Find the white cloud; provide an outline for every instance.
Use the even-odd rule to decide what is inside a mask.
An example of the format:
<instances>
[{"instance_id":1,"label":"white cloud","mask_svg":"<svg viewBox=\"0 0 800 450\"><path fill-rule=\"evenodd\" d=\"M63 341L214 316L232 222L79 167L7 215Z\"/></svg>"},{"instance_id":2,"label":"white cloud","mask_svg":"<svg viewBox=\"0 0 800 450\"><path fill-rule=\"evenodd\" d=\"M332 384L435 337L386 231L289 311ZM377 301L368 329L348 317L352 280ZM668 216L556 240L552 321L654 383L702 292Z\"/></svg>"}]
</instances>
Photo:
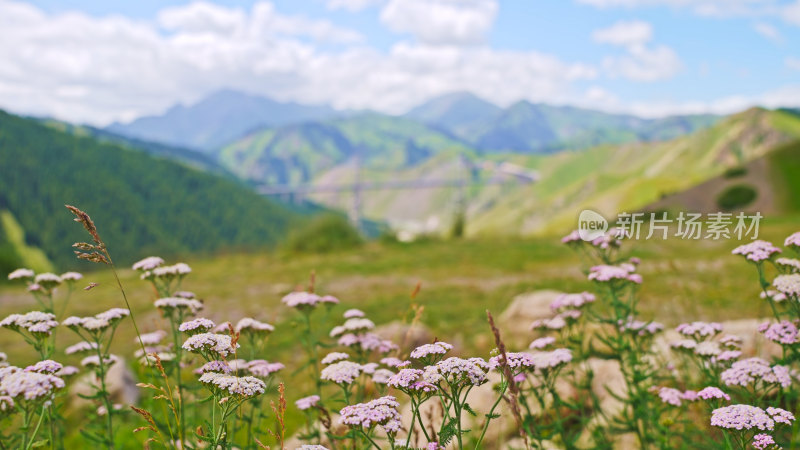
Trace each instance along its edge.
<instances>
[{"instance_id":1,"label":"white cloud","mask_svg":"<svg viewBox=\"0 0 800 450\"><path fill-rule=\"evenodd\" d=\"M354 12L360 11L369 7L380 4L384 1L382 0L327 0L326 3L327 8L333 10L337 10L342 9Z\"/></svg>"},{"instance_id":2,"label":"white cloud","mask_svg":"<svg viewBox=\"0 0 800 450\"><path fill-rule=\"evenodd\" d=\"M793 3L785 7L782 12L781 16L785 21L794 25L800 26L800 0L798 0Z\"/></svg>"},{"instance_id":3,"label":"white cloud","mask_svg":"<svg viewBox=\"0 0 800 450\"><path fill-rule=\"evenodd\" d=\"M621 46L625 48L627 54L618 56L611 56L604 58L603 65L610 77L623 77L635 81L650 82L672 77L682 69L683 65L677 54L669 47L662 45L652 47L648 45L653 36L653 29L649 23L641 21L620 21L609 27L596 30L592 33L592 37L595 42Z\"/></svg>"},{"instance_id":4,"label":"white cloud","mask_svg":"<svg viewBox=\"0 0 800 450\"><path fill-rule=\"evenodd\" d=\"M428 44L476 44L484 41L494 22L498 9L498 4L496 0L391 0L383 9L380 16L382 22L391 29L398 32L408 32L421 42Z\"/></svg>"},{"instance_id":5,"label":"white cloud","mask_svg":"<svg viewBox=\"0 0 800 450\"><path fill-rule=\"evenodd\" d=\"M597 30L593 32L592 37L595 42L602 43L625 46L636 46L645 44L651 40L653 33L652 27L649 23L641 21L620 21L607 28Z\"/></svg>"},{"instance_id":6,"label":"white cloud","mask_svg":"<svg viewBox=\"0 0 800 450\"><path fill-rule=\"evenodd\" d=\"M689 9L695 14L703 16L726 17L742 16L753 17L776 15L780 13L779 0L577 0L576 2L606 9L618 7L630 8L663 6L678 9Z\"/></svg>"},{"instance_id":7,"label":"white cloud","mask_svg":"<svg viewBox=\"0 0 800 450\"><path fill-rule=\"evenodd\" d=\"M782 37L780 33L777 28L767 23L762 22L758 22L753 25L753 29L759 34L764 37L772 41L777 42L782 42Z\"/></svg>"},{"instance_id":8,"label":"white cloud","mask_svg":"<svg viewBox=\"0 0 800 450\"><path fill-rule=\"evenodd\" d=\"M789 68L793 70L800 71L800 58L792 57L786 57L784 61L785 65Z\"/></svg>"},{"instance_id":9,"label":"white cloud","mask_svg":"<svg viewBox=\"0 0 800 450\"><path fill-rule=\"evenodd\" d=\"M604 67L613 78L619 76L635 81L650 82L670 78L678 73L684 67L677 54L670 47L662 46L651 48L639 45L628 48L628 55L605 58L603 62Z\"/></svg>"},{"instance_id":10,"label":"white cloud","mask_svg":"<svg viewBox=\"0 0 800 450\"><path fill-rule=\"evenodd\" d=\"M400 42L384 53L357 42L321 49L317 41L348 41L348 31L323 21L279 14L269 2L258 3L248 10L197 3L162 10L153 21L133 20L118 16L94 17L79 13L47 14L25 3L0 0L0 107L27 114L49 115L66 120L99 124L160 112L177 102L189 102L224 86L280 99L311 103L329 103L338 108L369 108L387 112L401 112L431 96L464 89L506 104L519 100L567 102L577 97L573 83L597 77L597 70L590 65L562 61L554 56L533 51L498 51L485 46L432 45L424 42Z\"/></svg>"}]
</instances>

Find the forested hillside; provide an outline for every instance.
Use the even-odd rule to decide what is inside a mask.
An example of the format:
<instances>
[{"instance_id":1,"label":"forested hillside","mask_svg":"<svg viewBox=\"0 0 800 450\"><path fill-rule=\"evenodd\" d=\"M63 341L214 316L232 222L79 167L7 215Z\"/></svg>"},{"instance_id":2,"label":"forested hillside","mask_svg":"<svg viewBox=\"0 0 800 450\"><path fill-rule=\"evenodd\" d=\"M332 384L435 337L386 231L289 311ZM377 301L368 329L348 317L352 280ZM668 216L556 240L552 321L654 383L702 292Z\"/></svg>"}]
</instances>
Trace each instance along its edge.
<instances>
[{"instance_id":1,"label":"forested hillside","mask_svg":"<svg viewBox=\"0 0 800 450\"><path fill-rule=\"evenodd\" d=\"M0 111L0 210L8 210L25 233L25 244L42 250L60 269L76 264L69 243L85 239L82 228L74 223L63 205L69 203L78 206L91 214L118 262L124 263L152 253L173 254L194 251L204 252L232 248L258 248L271 246L284 236L288 228L302 219L300 213L262 197L235 181L192 169L180 164L112 143L56 130L35 120L22 118ZM9 242L5 236L0 242Z\"/></svg>"}]
</instances>

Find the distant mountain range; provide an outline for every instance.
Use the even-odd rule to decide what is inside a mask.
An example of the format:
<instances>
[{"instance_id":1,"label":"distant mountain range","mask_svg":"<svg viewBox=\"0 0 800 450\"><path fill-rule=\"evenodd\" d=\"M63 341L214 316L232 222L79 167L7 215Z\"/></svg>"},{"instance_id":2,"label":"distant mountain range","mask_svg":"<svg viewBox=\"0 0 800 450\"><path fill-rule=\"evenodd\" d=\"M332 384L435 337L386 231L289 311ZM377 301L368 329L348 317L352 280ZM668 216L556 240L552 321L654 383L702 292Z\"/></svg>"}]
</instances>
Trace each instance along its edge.
<instances>
[{"instance_id":1,"label":"distant mountain range","mask_svg":"<svg viewBox=\"0 0 800 450\"><path fill-rule=\"evenodd\" d=\"M326 106L310 106L293 103L284 103L263 97L251 95L231 90L220 90L190 106L175 105L162 115L139 118L128 124L115 123L107 127L108 131L131 137L165 144L202 150L209 150L217 148L231 141L251 129L266 126L278 126L330 118L340 114Z\"/></svg>"},{"instance_id":2,"label":"distant mountain range","mask_svg":"<svg viewBox=\"0 0 800 450\"><path fill-rule=\"evenodd\" d=\"M626 115L618 115L566 106L554 106L520 101L504 109L468 93L454 93L433 99L413 109L401 117L370 113L357 114L351 111L338 111L326 106L309 106L292 103L282 103L266 98L224 89L190 106L177 105L162 115L140 118L128 124L115 123L106 129L111 132L135 138L212 152L250 135L258 129L278 129L289 126L288 132L296 135L304 130L314 133L336 121L358 115L381 116L383 121L398 121L397 127L404 127L406 122L413 121L431 128L478 151L491 152L540 153L610 144L640 141L666 140L709 126L717 120L717 116L703 115L676 116L663 119L644 119ZM304 140L315 140L314 136L307 136Z\"/></svg>"}]
</instances>

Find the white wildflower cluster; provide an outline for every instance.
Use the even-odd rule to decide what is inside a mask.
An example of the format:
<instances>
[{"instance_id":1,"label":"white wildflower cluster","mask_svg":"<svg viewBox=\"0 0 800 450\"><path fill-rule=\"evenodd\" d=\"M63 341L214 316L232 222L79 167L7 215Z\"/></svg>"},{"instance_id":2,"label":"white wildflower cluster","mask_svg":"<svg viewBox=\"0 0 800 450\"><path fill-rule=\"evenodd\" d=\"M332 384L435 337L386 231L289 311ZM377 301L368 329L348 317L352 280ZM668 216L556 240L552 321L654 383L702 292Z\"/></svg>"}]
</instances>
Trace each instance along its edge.
<instances>
[{"instance_id":1,"label":"white wildflower cluster","mask_svg":"<svg viewBox=\"0 0 800 450\"><path fill-rule=\"evenodd\" d=\"M80 280L83 279L83 275L77 272L66 272L62 274L61 273L60 278L65 282L75 282Z\"/></svg>"},{"instance_id":2,"label":"white wildflower cluster","mask_svg":"<svg viewBox=\"0 0 800 450\"><path fill-rule=\"evenodd\" d=\"M261 378L266 378L279 371L285 368L284 364L277 362L270 362L262 359L260 360L253 360L247 363L247 371L252 375Z\"/></svg>"},{"instance_id":3,"label":"white wildflower cluster","mask_svg":"<svg viewBox=\"0 0 800 450\"><path fill-rule=\"evenodd\" d=\"M773 281L773 285L778 292L788 297L792 297L796 299L800 299L800 274L793 273L793 274L778 275Z\"/></svg>"},{"instance_id":4,"label":"white wildflower cluster","mask_svg":"<svg viewBox=\"0 0 800 450\"><path fill-rule=\"evenodd\" d=\"M59 324L55 319L55 314L37 311L32 311L24 314L12 314L8 316L0 322L0 327L4 327L16 331L25 330L37 337L50 336L51 330Z\"/></svg>"},{"instance_id":5,"label":"white wildflower cluster","mask_svg":"<svg viewBox=\"0 0 800 450\"><path fill-rule=\"evenodd\" d=\"M94 352L98 347L98 343L82 341L70 346L65 349L65 354L69 355L77 353Z\"/></svg>"},{"instance_id":6,"label":"white wildflower cluster","mask_svg":"<svg viewBox=\"0 0 800 450\"><path fill-rule=\"evenodd\" d=\"M310 310L321 304L333 305L339 303L338 299L332 296L320 296L316 294L308 292L299 291L290 293L283 297L282 303L290 307L302 310Z\"/></svg>"},{"instance_id":7,"label":"white wildflower cluster","mask_svg":"<svg viewBox=\"0 0 800 450\"><path fill-rule=\"evenodd\" d=\"M232 342L232 337L228 335L212 333L200 333L189 337L181 347L186 350L195 353L219 355L218 356L224 357L235 352ZM240 345L236 343L236 349Z\"/></svg>"},{"instance_id":8,"label":"white wildflower cluster","mask_svg":"<svg viewBox=\"0 0 800 450\"><path fill-rule=\"evenodd\" d=\"M49 359L47 360L43 360L38 362L33 365L26 367L24 370L28 372L55 374L62 370L64 366L60 363Z\"/></svg>"},{"instance_id":9,"label":"white wildflower cluster","mask_svg":"<svg viewBox=\"0 0 800 450\"><path fill-rule=\"evenodd\" d=\"M80 328L94 334L102 332L108 328L115 325L125 317L130 316L130 311L122 308L113 308L109 310L90 317L79 317L73 316L69 317L63 321L63 325L76 329Z\"/></svg>"},{"instance_id":10,"label":"white wildflower cluster","mask_svg":"<svg viewBox=\"0 0 800 450\"><path fill-rule=\"evenodd\" d=\"M166 332L162 330L157 330L155 331L141 334L137 339L142 345L147 346L152 346L160 344L163 339L167 336Z\"/></svg>"},{"instance_id":11,"label":"white wildflower cluster","mask_svg":"<svg viewBox=\"0 0 800 450\"><path fill-rule=\"evenodd\" d=\"M133 264L132 269L139 271L150 271L164 264L165 261L161 258L156 256L150 256L152 257L147 257Z\"/></svg>"},{"instance_id":12,"label":"white wildflower cluster","mask_svg":"<svg viewBox=\"0 0 800 450\"><path fill-rule=\"evenodd\" d=\"M212 372L206 372L200 376L199 381L215 390L224 391L231 395L244 399L254 397L264 393L266 386L265 382L255 377L249 376L240 377L228 374Z\"/></svg>"},{"instance_id":13,"label":"white wildflower cluster","mask_svg":"<svg viewBox=\"0 0 800 450\"><path fill-rule=\"evenodd\" d=\"M195 318L195 319L184 322L179 325L179 331L189 334L205 333L215 328L215 324L212 320L204 318Z\"/></svg>"},{"instance_id":14,"label":"white wildflower cluster","mask_svg":"<svg viewBox=\"0 0 800 450\"><path fill-rule=\"evenodd\" d=\"M332 352L323 357L320 363L324 365L328 365L339 361L349 359L349 355L347 353L339 352Z\"/></svg>"},{"instance_id":15,"label":"white wildflower cluster","mask_svg":"<svg viewBox=\"0 0 800 450\"><path fill-rule=\"evenodd\" d=\"M472 358L466 359L455 357L450 357L437 363L436 366L438 372L444 379L448 383L452 385L470 385L477 386L485 383L488 379L486 374L489 369L488 363L484 360L480 358Z\"/></svg>"},{"instance_id":16,"label":"white wildflower cluster","mask_svg":"<svg viewBox=\"0 0 800 450\"><path fill-rule=\"evenodd\" d=\"M330 333L330 337L336 337L346 333L358 334L374 329L375 325L371 320L361 317L355 317L353 318L347 319L343 325L334 327Z\"/></svg>"},{"instance_id":17,"label":"white wildflower cluster","mask_svg":"<svg viewBox=\"0 0 800 450\"><path fill-rule=\"evenodd\" d=\"M452 345L445 342L438 341L431 344L424 344L414 349L410 354L410 358L418 360L425 359L430 357L439 358L454 348Z\"/></svg>"},{"instance_id":18,"label":"white wildflower cluster","mask_svg":"<svg viewBox=\"0 0 800 450\"><path fill-rule=\"evenodd\" d=\"M22 280L33 279L36 273L32 270L24 268L20 268L11 272L8 276L8 280Z\"/></svg>"},{"instance_id":19,"label":"white wildflower cluster","mask_svg":"<svg viewBox=\"0 0 800 450\"><path fill-rule=\"evenodd\" d=\"M34 279L34 284L39 286L46 291L48 291L61 284L63 281L61 277L55 274L51 273L42 273L36 275Z\"/></svg>"},{"instance_id":20,"label":"white wildflower cluster","mask_svg":"<svg viewBox=\"0 0 800 450\"><path fill-rule=\"evenodd\" d=\"M154 302L154 306L168 314L174 311L179 310L189 313L193 315L203 309L203 304L201 301L194 299L189 299L177 297L167 297L165 298L160 298Z\"/></svg>"},{"instance_id":21,"label":"white wildflower cluster","mask_svg":"<svg viewBox=\"0 0 800 450\"><path fill-rule=\"evenodd\" d=\"M352 384L360 375L362 371L362 365L348 360L344 360L332 364L322 369L319 377L323 380L330 381L336 384L345 385Z\"/></svg>"},{"instance_id":22,"label":"white wildflower cluster","mask_svg":"<svg viewBox=\"0 0 800 450\"><path fill-rule=\"evenodd\" d=\"M49 373L41 373L34 371L23 370L14 366L10 366L0 369L0 396L9 397L6 401L1 403L5 403L6 407L13 406L14 402L26 402L33 403L52 399L55 392L65 386L64 381L60 378Z\"/></svg>"},{"instance_id":23,"label":"white wildflower cluster","mask_svg":"<svg viewBox=\"0 0 800 450\"><path fill-rule=\"evenodd\" d=\"M238 321L234 328L237 333L242 333L261 334L265 335L270 333L274 331L274 326L264 322L259 321L255 319L247 317L249 318L244 318Z\"/></svg>"},{"instance_id":24,"label":"white wildflower cluster","mask_svg":"<svg viewBox=\"0 0 800 450\"><path fill-rule=\"evenodd\" d=\"M379 424L390 437L395 435L402 427L401 420L401 416L398 411L399 405L394 396L385 396L369 402L347 406L340 411L340 422L351 427L359 427L368 430Z\"/></svg>"}]
</instances>

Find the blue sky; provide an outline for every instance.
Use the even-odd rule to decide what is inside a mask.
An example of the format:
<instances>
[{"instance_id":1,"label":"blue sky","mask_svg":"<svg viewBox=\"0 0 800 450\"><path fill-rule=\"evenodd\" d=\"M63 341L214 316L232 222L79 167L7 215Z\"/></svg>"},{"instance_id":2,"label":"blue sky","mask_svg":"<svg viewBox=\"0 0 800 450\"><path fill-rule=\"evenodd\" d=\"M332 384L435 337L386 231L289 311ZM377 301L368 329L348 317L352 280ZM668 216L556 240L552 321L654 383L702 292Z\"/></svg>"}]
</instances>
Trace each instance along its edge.
<instances>
[{"instance_id":1,"label":"blue sky","mask_svg":"<svg viewBox=\"0 0 800 450\"><path fill-rule=\"evenodd\" d=\"M768 106L800 106L800 0L297 0L200 2L141 0L131 2L34 0L0 0L0 59L7 63L0 71L0 106L18 112L99 124L160 112L176 102L189 103L218 88L233 88L288 101L331 104L338 108L366 108L398 114L427 99L452 91L467 90L503 106L522 100L574 105L651 116L697 112L727 113L758 104Z\"/></svg>"}]
</instances>

